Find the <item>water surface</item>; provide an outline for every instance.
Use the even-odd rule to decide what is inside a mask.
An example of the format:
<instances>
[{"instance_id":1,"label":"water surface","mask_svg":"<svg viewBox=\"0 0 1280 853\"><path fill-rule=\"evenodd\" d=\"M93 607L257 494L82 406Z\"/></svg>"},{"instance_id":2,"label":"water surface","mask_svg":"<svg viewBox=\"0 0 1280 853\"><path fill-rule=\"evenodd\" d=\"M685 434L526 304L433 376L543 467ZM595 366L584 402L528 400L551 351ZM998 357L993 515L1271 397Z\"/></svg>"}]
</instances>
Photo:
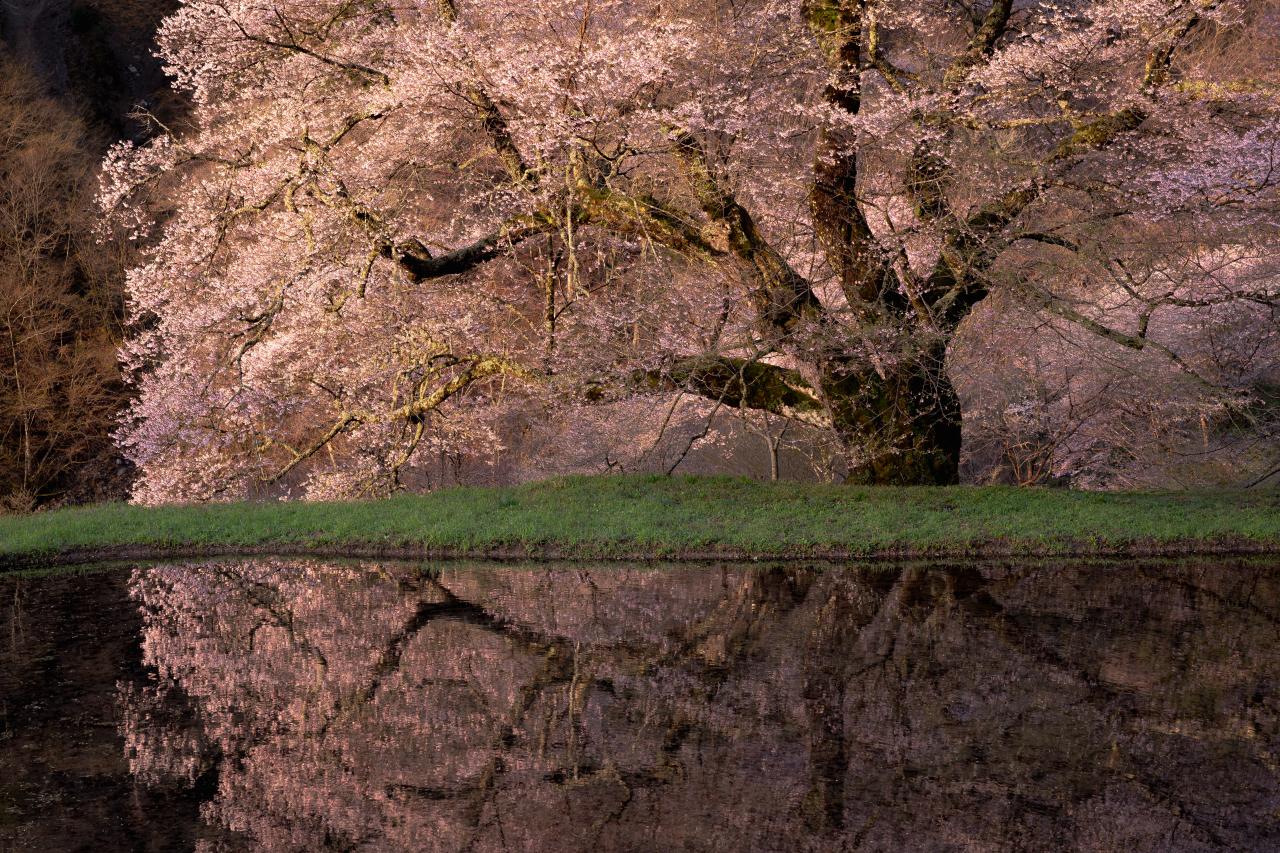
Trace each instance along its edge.
<instances>
[{"instance_id":1,"label":"water surface","mask_svg":"<svg viewBox=\"0 0 1280 853\"><path fill-rule=\"evenodd\" d=\"M680 851L918 850L1273 851L1280 845L1280 563L1249 561L925 565L834 568L802 565L602 566L417 565L253 559L0 578L0 850L269 850Z\"/></svg>"}]
</instances>

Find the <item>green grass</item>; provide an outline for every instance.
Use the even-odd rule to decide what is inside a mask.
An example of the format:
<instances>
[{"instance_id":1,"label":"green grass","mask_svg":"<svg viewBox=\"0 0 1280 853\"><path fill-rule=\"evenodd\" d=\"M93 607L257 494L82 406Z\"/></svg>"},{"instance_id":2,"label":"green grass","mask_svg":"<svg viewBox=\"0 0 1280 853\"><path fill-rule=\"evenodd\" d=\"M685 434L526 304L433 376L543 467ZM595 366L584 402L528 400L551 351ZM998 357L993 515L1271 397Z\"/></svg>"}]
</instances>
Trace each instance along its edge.
<instances>
[{"instance_id":1,"label":"green grass","mask_svg":"<svg viewBox=\"0 0 1280 853\"><path fill-rule=\"evenodd\" d=\"M1221 492L1095 493L998 487L876 488L798 484L764 484L740 479L631 476L627 477L572 477L508 488L455 488L431 494L355 503L261 503L144 508L115 504L0 519L0 564L30 564L71 552L107 557L123 548L208 552L276 548L290 552L312 548L330 553L376 549L392 552L479 555L491 551L588 557L634 556L675 557L697 553L768 557L816 555L845 556L998 553L1088 553L1130 548L1175 552L1232 548L1280 551L1280 492Z\"/></svg>"}]
</instances>

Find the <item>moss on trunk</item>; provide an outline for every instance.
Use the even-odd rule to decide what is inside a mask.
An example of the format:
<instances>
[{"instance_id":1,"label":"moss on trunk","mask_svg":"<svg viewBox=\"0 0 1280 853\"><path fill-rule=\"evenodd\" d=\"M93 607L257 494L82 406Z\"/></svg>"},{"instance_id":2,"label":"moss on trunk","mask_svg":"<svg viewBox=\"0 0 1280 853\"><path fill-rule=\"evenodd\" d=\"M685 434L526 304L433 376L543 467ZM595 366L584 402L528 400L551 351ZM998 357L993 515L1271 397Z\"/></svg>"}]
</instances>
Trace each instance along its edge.
<instances>
[{"instance_id":1,"label":"moss on trunk","mask_svg":"<svg viewBox=\"0 0 1280 853\"><path fill-rule=\"evenodd\" d=\"M961 441L961 411L958 397L945 369L945 349L940 347L882 374L872 370L839 376L824 383L823 391L831 409L835 427L850 455L849 482L867 485L950 485L958 482Z\"/></svg>"}]
</instances>

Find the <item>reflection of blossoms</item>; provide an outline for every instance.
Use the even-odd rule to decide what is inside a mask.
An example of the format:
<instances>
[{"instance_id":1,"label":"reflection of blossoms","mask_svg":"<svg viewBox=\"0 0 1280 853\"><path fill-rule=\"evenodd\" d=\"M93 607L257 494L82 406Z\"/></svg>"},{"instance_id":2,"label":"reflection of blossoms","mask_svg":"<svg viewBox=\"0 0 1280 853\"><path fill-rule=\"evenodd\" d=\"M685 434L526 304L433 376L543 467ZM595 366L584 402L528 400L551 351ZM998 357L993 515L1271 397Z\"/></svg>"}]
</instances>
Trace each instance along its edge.
<instances>
[{"instance_id":1,"label":"reflection of blossoms","mask_svg":"<svg viewBox=\"0 0 1280 853\"><path fill-rule=\"evenodd\" d=\"M1018 838L1035 847L1082 845L1097 850L1243 849L1267 835L1280 784L1266 746L1280 739L1280 714L1259 697L1280 672L1274 652L1280 592L1262 567L1132 568L1122 577L1105 567L882 568L844 571L791 568L463 567L447 571L261 560L138 569L132 587L144 613L144 655L161 679L144 690L122 690L130 765L139 779L217 780L204 812L207 849L500 850L769 850L886 849L907 836L927 847L995 850ZM1232 780L1207 790L1200 779Z\"/></svg>"},{"instance_id":2,"label":"reflection of blossoms","mask_svg":"<svg viewBox=\"0 0 1280 853\"><path fill-rule=\"evenodd\" d=\"M158 684L141 687L128 681L116 684L123 710L121 730L127 749L130 774L143 784L156 785L171 782L192 785L207 768L209 747L197 720L184 717L186 698L175 695L176 687L173 681L165 680Z\"/></svg>"}]
</instances>

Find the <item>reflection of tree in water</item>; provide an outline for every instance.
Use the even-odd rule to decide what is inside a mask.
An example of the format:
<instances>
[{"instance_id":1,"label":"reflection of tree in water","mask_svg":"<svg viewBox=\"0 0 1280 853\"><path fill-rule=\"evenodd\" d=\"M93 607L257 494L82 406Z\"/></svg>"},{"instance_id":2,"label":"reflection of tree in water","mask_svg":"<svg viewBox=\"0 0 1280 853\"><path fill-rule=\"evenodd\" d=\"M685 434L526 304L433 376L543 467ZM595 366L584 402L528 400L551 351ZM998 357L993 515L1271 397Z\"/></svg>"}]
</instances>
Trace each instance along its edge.
<instances>
[{"instance_id":1,"label":"reflection of tree in water","mask_svg":"<svg viewBox=\"0 0 1280 853\"><path fill-rule=\"evenodd\" d=\"M141 569L133 583L145 614L144 654L162 675L154 689L124 694L131 765L143 779L180 776L208 790L206 848L329 849L552 850L1034 849L1139 850L1273 849L1280 841L1279 575L1257 565L1162 566L916 567L827 572L805 567L536 569L481 567L431 572L266 560Z\"/></svg>"}]
</instances>

